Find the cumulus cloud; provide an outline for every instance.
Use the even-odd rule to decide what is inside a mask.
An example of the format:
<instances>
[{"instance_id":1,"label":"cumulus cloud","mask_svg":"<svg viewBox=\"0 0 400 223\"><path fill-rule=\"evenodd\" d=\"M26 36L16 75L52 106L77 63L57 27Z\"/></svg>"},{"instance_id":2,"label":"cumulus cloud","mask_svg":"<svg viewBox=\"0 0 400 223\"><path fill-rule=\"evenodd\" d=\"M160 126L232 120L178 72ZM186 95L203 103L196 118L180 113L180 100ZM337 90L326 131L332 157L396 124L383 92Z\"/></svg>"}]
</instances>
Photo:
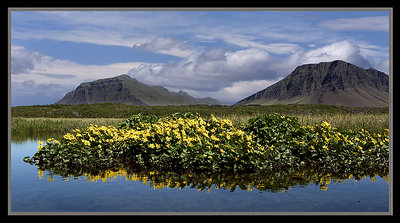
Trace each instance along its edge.
<instances>
[{"instance_id":1,"label":"cumulus cloud","mask_svg":"<svg viewBox=\"0 0 400 223\"><path fill-rule=\"evenodd\" d=\"M162 64L144 64L129 71L130 75L145 83L153 85L160 85L176 89L189 89L201 91L215 91L223 88L232 86L233 83L240 81L267 80L275 79L282 71L276 68L282 67L276 58L272 57L266 50L256 48L252 48L235 51L231 51L220 48L213 48L197 54L192 54L188 57L181 60Z\"/></svg>"},{"instance_id":2,"label":"cumulus cloud","mask_svg":"<svg viewBox=\"0 0 400 223\"><path fill-rule=\"evenodd\" d=\"M229 104L233 104L242 99L246 97L264 89L277 82L279 80L255 80L253 81L242 81L234 82L231 86L223 88L216 92L210 92L209 96L212 97L218 97L220 101L224 101Z\"/></svg>"},{"instance_id":3,"label":"cumulus cloud","mask_svg":"<svg viewBox=\"0 0 400 223\"><path fill-rule=\"evenodd\" d=\"M364 68L368 68L373 67L373 61L369 60L363 55L362 55L360 46L356 43L352 41L344 41L336 42L325 46L314 49L304 52L299 52L300 57L299 58L301 63L305 64L310 63L328 62L335 60L343 60L347 62L351 63Z\"/></svg>"},{"instance_id":4,"label":"cumulus cloud","mask_svg":"<svg viewBox=\"0 0 400 223\"><path fill-rule=\"evenodd\" d=\"M56 59L35 51L28 50L21 46L11 46L11 72L13 80L21 82L31 79L38 83L47 84L53 83L62 84L68 79L70 84L78 84L83 81L99 79L126 73L131 69L140 65L140 62L135 62L117 63L102 65L85 65L77 63L73 61Z\"/></svg>"},{"instance_id":5,"label":"cumulus cloud","mask_svg":"<svg viewBox=\"0 0 400 223\"><path fill-rule=\"evenodd\" d=\"M37 52L29 51L24 48L25 47L19 46L12 46L11 49L11 73L14 74L28 73L32 70L35 69L35 65L43 62L49 60L49 57L47 57Z\"/></svg>"},{"instance_id":6,"label":"cumulus cloud","mask_svg":"<svg viewBox=\"0 0 400 223\"><path fill-rule=\"evenodd\" d=\"M318 26L324 28L335 30L345 30L343 31L349 30L353 31L357 30L378 31L389 31L389 18L386 16L376 16L372 17L368 17L350 18L344 18L325 21L319 23Z\"/></svg>"},{"instance_id":7,"label":"cumulus cloud","mask_svg":"<svg viewBox=\"0 0 400 223\"><path fill-rule=\"evenodd\" d=\"M382 60L376 67L377 70L380 70L387 74L389 74L389 59L385 59L387 60Z\"/></svg>"},{"instance_id":8,"label":"cumulus cloud","mask_svg":"<svg viewBox=\"0 0 400 223\"><path fill-rule=\"evenodd\" d=\"M179 57L185 57L189 56L192 52L191 46L186 42L174 38L158 37L150 41L140 44L134 44L132 48L132 49L136 50L140 50L150 52L154 52L171 55Z\"/></svg>"}]
</instances>

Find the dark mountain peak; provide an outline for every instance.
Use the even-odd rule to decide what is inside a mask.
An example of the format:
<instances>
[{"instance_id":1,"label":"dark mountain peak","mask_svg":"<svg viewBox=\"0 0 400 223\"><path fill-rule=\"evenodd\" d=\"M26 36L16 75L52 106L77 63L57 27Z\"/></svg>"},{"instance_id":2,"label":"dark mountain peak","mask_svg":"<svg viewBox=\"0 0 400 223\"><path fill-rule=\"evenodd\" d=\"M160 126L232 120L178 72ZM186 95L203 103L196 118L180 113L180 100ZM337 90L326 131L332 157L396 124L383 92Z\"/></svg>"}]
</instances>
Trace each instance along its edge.
<instances>
[{"instance_id":1,"label":"dark mountain peak","mask_svg":"<svg viewBox=\"0 0 400 223\"><path fill-rule=\"evenodd\" d=\"M112 79L125 80L131 80L135 79L130 76L126 74L122 74L120 75L119 75L108 79Z\"/></svg>"},{"instance_id":2,"label":"dark mountain peak","mask_svg":"<svg viewBox=\"0 0 400 223\"><path fill-rule=\"evenodd\" d=\"M332 66L348 65L356 66L352 64L342 60L335 60L331 62L320 62L323 63L327 63L331 65Z\"/></svg>"},{"instance_id":3,"label":"dark mountain peak","mask_svg":"<svg viewBox=\"0 0 400 223\"><path fill-rule=\"evenodd\" d=\"M179 95L184 96L188 96L190 95L186 92L182 90L180 90L176 93Z\"/></svg>"},{"instance_id":4,"label":"dark mountain peak","mask_svg":"<svg viewBox=\"0 0 400 223\"><path fill-rule=\"evenodd\" d=\"M286 104L290 103L301 104L323 104L353 106L388 106L388 75L374 69L364 69L350 63L340 60L336 60L331 62L321 62L317 64L306 64L296 67L294 71L285 78L263 90L252 95L236 103L237 104Z\"/></svg>"}]
</instances>

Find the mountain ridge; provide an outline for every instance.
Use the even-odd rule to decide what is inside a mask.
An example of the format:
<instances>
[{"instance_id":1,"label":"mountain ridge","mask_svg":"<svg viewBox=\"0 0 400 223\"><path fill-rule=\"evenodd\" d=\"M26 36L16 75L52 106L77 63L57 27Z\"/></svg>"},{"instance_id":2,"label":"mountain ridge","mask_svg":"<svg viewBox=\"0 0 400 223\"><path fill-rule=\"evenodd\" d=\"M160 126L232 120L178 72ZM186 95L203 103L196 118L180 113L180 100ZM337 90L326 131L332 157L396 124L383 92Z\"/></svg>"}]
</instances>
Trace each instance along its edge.
<instances>
[{"instance_id":1,"label":"mountain ridge","mask_svg":"<svg viewBox=\"0 0 400 223\"><path fill-rule=\"evenodd\" d=\"M155 105L178 105L201 104L214 105L223 103L215 99L207 97L205 98L196 98L183 91L175 92L171 92L162 86L149 86L126 74L122 74L114 77L95 80L90 82L83 82L74 90L68 93L60 100L55 104L81 104L104 103L110 102L115 103L120 103L130 105L150 106Z\"/></svg>"},{"instance_id":2,"label":"mountain ridge","mask_svg":"<svg viewBox=\"0 0 400 223\"><path fill-rule=\"evenodd\" d=\"M340 60L336 60L331 62L321 62L317 64L306 64L296 67L288 76L276 83L237 102L235 105L240 105L259 104L263 105L278 104L316 104L339 105L358 107L384 107L389 105L389 98L388 94L389 88L389 80L388 75L373 68L364 69L350 63Z\"/></svg>"}]
</instances>

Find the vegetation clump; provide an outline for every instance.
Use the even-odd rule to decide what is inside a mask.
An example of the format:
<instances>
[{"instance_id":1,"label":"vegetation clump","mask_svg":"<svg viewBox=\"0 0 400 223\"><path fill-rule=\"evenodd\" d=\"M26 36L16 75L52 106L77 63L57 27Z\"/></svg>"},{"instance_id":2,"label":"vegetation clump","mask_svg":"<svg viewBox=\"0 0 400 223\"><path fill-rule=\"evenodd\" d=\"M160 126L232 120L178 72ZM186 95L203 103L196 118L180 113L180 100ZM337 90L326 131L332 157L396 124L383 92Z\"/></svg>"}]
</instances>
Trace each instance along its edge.
<instances>
[{"instance_id":1,"label":"vegetation clump","mask_svg":"<svg viewBox=\"0 0 400 223\"><path fill-rule=\"evenodd\" d=\"M67 173L85 172L91 169L103 169L118 168L128 163L139 168L162 170L208 171L213 172L250 172L275 170L291 166L306 166L313 165L337 171L344 171L378 167L384 171L388 168L389 134L388 130L380 134L372 134L363 129L359 131L341 130L334 128L327 122L323 122L319 125L309 126L300 125L297 118L276 113L259 116L249 120L247 124L236 128L229 119L217 119L212 114L210 119L203 119L199 114L185 113L176 113L169 116L163 117L140 115L135 115L116 126L103 126L91 125L84 129L76 129L64 135L60 141L51 138L47 139L46 145L39 141L38 150L32 158L25 156L24 161L36 164L43 170L49 170L62 169Z\"/></svg>"}]
</instances>

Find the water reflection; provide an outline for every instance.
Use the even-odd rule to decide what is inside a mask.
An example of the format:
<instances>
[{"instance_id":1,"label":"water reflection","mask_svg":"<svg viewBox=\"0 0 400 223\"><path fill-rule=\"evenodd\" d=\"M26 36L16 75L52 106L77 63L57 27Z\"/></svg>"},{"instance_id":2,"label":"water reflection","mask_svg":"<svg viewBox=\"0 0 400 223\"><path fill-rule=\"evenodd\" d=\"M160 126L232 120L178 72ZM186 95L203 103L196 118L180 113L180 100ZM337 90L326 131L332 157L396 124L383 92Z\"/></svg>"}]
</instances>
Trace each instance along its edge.
<instances>
[{"instance_id":1,"label":"water reflection","mask_svg":"<svg viewBox=\"0 0 400 223\"><path fill-rule=\"evenodd\" d=\"M52 171L46 171L46 177L43 170L38 169L38 174L40 179L46 179L50 182L55 180L53 179L58 176L64 181L80 179L84 179L90 182L109 182L118 179L124 179L128 181L132 181L141 182L155 189L176 188L182 189L185 188L193 188L201 191L206 190L208 194L212 188L219 189L228 190L232 192L238 189L250 191L256 190L261 191L268 191L273 193L280 192L284 192L294 187L305 187L306 185L313 184L320 187L321 190L326 191L329 184L344 183L348 180L353 180L358 181L367 177L373 182L376 176L384 177L389 184L388 173L378 173L374 172L366 173L348 173L336 174L326 172L312 168L306 168L298 169L292 168L278 171L255 173L184 173L150 170L139 170L129 167L124 167L105 170L99 170L91 172L82 172L81 175L73 174L57 174Z\"/></svg>"}]
</instances>

